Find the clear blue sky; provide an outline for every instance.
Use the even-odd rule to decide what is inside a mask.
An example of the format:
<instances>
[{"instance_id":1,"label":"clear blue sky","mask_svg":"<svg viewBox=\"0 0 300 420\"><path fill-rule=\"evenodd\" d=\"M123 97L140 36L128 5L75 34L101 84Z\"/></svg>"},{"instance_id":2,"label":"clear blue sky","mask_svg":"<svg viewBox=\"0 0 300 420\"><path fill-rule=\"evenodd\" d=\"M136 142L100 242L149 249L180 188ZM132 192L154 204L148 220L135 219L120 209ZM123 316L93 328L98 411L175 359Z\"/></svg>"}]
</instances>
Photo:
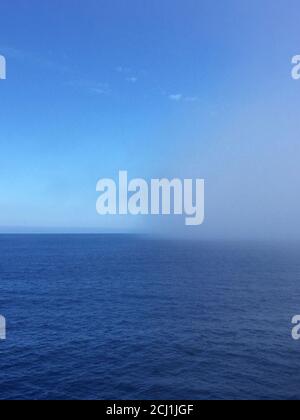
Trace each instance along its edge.
<instances>
[{"instance_id":1,"label":"clear blue sky","mask_svg":"<svg viewBox=\"0 0 300 420\"><path fill-rule=\"evenodd\" d=\"M107 229L137 231L158 231L186 233L182 220L137 218L103 219L96 215L96 183L99 178L116 176L119 170L128 169L130 177L197 177L206 179L206 221L204 226L193 228L197 237L299 237L300 192L299 137L300 83L291 79L291 57L300 53L299 20L300 16L299 1L295 0L68 0L42 1L38 0L1 0L0 53L7 58L7 81L0 81L1 112L0 117L0 231L45 230Z\"/></svg>"}]
</instances>

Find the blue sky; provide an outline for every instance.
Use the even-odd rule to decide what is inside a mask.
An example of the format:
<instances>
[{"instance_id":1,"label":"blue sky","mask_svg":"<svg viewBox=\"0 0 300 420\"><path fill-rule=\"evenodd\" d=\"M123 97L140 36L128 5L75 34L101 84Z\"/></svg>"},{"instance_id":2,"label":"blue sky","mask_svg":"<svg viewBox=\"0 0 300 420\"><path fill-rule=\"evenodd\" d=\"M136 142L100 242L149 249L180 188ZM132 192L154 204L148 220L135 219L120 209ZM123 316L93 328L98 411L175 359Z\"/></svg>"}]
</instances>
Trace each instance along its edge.
<instances>
[{"instance_id":1,"label":"blue sky","mask_svg":"<svg viewBox=\"0 0 300 420\"><path fill-rule=\"evenodd\" d=\"M299 2L295 0L229 0L225 1L181 0L57 0L47 1L1 0L0 53L7 58L7 81L0 81L1 112L0 117L0 181L1 231L48 231L105 230L190 234L190 230L173 218L100 218L95 211L97 179L104 177L115 177L120 169L127 169L131 177L196 177L206 179L206 223L192 232L198 237L299 237L299 137L300 84L290 77L292 56L300 53L299 28Z\"/></svg>"}]
</instances>

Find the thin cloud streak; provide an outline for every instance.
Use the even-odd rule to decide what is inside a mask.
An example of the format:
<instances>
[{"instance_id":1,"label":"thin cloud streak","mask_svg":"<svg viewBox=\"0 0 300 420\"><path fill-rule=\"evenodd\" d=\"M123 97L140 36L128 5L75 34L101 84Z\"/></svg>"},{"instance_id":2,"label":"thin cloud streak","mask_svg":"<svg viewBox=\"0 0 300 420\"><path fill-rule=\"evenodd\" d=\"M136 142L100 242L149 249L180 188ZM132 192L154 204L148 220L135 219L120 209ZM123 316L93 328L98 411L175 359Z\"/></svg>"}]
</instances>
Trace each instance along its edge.
<instances>
[{"instance_id":1,"label":"thin cloud streak","mask_svg":"<svg viewBox=\"0 0 300 420\"><path fill-rule=\"evenodd\" d=\"M60 64L60 60L53 60L43 56L40 56L35 53L13 47L1 46L0 48L1 52L12 59L32 63L42 68L64 74L65 78L69 78L69 81L65 82L65 85L76 89L80 91L100 96L106 96L111 94L111 86L107 83L85 80L78 77L77 79L71 66ZM114 69L118 73L124 76L125 82L132 84L136 84L139 80L137 75L133 74L138 72L129 67L120 65ZM195 103L199 101L198 96L186 96L180 93L176 93L168 95L164 91L163 96L167 95L169 100L175 102L184 102Z\"/></svg>"},{"instance_id":2,"label":"thin cloud streak","mask_svg":"<svg viewBox=\"0 0 300 420\"><path fill-rule=\"evenodd\" d=\"M182 94L172 94L168 96L171 101L180 102L184 101L185 102L198 102L199 100L200 99L196 96L185 96Z\"/></svg>"},{"instance_id":3,"label":"thin cloud streak","mask_svg":"<svg viewBox=\"0 0 300 420\"><path fill-rule=\"evenodd\" d=\"M171 94L170 96L169 94L169 98L171 101L175 101L178 102L182 100L183 99L183 95L181 94Z\"/></svg>"},{"instance_id":4,"label":"thin cloud streak","mask_svg":"<svg viewBox=\"0 0 300 420\"><path fill-rule=\"evenodd\" d=\"M101 96L109 95L111 91L108 83L102 83L85 80L74 80L69 82L68 81L67 85L76 89L78 89L87 93L93 94Z\"/></svg>"}]
</instances>

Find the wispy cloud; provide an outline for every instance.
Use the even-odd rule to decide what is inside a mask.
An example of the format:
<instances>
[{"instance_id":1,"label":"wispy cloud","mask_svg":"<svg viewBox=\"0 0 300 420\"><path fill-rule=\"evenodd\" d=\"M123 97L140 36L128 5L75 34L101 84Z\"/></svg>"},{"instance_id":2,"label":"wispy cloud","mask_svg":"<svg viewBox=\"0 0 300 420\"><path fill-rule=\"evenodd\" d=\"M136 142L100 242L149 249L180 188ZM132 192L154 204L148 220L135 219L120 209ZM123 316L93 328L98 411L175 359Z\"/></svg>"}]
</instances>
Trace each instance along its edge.
<instances>
[{"instance_id":1,"label":"wispy cloud","mask_svg":"<svg viewBox=\"0 0 300 420\"><path fill-rule=\"evenodd\" d=\"M175 101L178 102L182 100L183 99L183 95L181 94L171 94L170 96L169 94L169 98L171 101Z\"/></svg>"},{"instance_id":2,"label":"wispy cloud","mask_svg":"<svg viewBox=\"0 0 300 420\"><path fill-rule=\"evenodd\" d=\"M168 96L171 101L180 102L198 102L199 100L200 99L196 96L185 96L182 94L172 94Z\"/></svg>"},{"instance_id":3,"label":"wispy cloud","mask_svg":"<svg viewBox=\"0 0 300 420\"><path fill-rule=\"evenodd\" d=\"M187 102L198 102L199 100L200 99L196 96L192 96L188 97L184 97L184 100Z\"/></svg>"},{"instance_id":4,"label":"wispy cloud","mask_svg":"<svg viewBox=\"0 0 300 420\"><path fill-rule=\"evenodd\" d=\"M62 83L70 87L90 94L97 95L107 95L111 92L108 83L98 82L87 80L81 78L76 76L74 72L70 66L64 66L59 59L55 60L51 59L46 56L39 55L35 53L27 51L12 47L5 47L1 46L0 48L6 56L19 61L22 61L35 66L58 73L63 73L65 79Z\"/></svg>"},{"instance_id":5,"label":"wispy cloud","mask_svg":"<svg viewBox=\"0 0 300 420\"><path fill-rule=\"evenodd\" d=\"M132 72L132 71L129 67L119 66L114 69L119 73L123 73L127 74Z\"/></svg>"},{"instance_id":6,"label":"wispy cloud","mask_svg":"<svg viewBox=\"0 0 300 420\"><path fill-rule=\"evenodd\" d=\"M127 77L126 80L127 81L134 84L135 83L137 83L138 79L139 78L132 76L134 77Z\"/></svg>"},{"instance_id":7,"label":"wispy cloud","mask_svg":"<svg viewBox=\"0 0 300 420\"><path fill-rule=\"evenodd\" d=\"M62 63L62 60L56 59L55 61L52 57L36 54L36 53L24 50L13 47L4 46L0 46L1 51L9 58L20 61L26 62L47 70L50 70L62 73L70 72L70 68Z\"/></svg>"},{"instance_id":8,"label":"wispy cloud","mask_svg":"<svg viewBox=\"0 0 300 420\"><path fill-rule=\"evenodd\" d=\"M67 85L87 93L101 96L108 95L109 95L111 91L108 83L101 83L92 81L84 80L72 80L74 81L67 82Z\"/></svg>"},{"instance_id":9,"label":"wispy cloud","mask_svg":"<svg viewBox=\"0 0 300 420\"><path fill-rule=\"evenodd\" d=\"M137 73L130 68L130 67L119 66L114 70L119 73L125 76L126 76L125 80L130 83L134 84L137 83L138 79L138 77L133 73Z\"/></svg>"},{"instance_id":10,"label":"wispy cloud","mask_svg":"<svg viewBox=\"0 0 300 420\"><path fill-rule=\"evenodd\" d=\"M13 47L1 46L0 44L0 51L6 56L19 61L27 62L32 65L38 66L39 68L58 73L63 76L65 80L61 82L65 84L65 85L82 92L93 95L104 96L110 95L112 92L111 86L107 83L83 79L80 75L76 74L72 66L64 65L63 60L56 59L55 60L51 54L42 55ZM139 81L139 75L143 79L147 72L144 70L137 71L129 67L120 65L113 70L123 77L124 82L135 84ZM168 94L164 89L160 93L171 101L179 103L181 102L194 103L199 102L199 96L187 96L181 93L176 93Z\"/></svg>"}]
</instances>

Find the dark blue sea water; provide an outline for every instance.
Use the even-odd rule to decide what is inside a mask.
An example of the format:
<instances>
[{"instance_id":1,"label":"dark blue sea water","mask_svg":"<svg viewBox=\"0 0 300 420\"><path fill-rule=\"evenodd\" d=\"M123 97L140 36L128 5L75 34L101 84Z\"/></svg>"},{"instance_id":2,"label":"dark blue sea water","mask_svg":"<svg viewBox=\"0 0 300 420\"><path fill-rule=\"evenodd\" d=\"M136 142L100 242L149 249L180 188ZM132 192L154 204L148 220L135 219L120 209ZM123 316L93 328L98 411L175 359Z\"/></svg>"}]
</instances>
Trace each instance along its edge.
<instances>
[{"instance_id":1,"label":"dark blue sea water","mask_svg":"<svg viewBox=\"0 0 300 420\"><path fill-rule=\"evenodd\" d=\"M0 236L0 313L8 319L7 341L0 341L0 399L300 399L300 343L291 339L291 318L300 312L300 247L295 244L196 242L154 240L130 236L87 236Z\"/></svg>"}]
</instances>

